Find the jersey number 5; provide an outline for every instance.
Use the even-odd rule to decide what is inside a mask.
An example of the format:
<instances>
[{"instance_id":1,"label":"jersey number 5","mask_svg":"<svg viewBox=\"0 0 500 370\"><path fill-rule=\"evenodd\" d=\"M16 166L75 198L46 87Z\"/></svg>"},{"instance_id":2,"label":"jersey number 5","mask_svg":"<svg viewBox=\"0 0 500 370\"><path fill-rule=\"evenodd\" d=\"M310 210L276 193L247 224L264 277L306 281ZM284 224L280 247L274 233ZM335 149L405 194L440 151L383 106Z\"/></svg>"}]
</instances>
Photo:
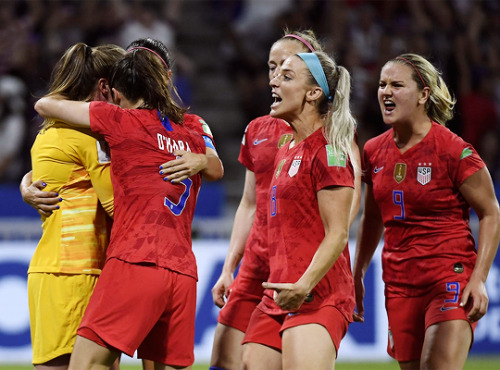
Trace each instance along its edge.
<instances>
[{"instance_id":1,"label":"jersey number 5","mask_svg":"<svg viewBox=\"0 0 500 370\"><path fill-rule=\"evenodd\" d=\"M184 191L181 195L179 199L178 203L175 203L166 197L165 196L164 202L164 206L168 207L171 212L176 216L179 216L183 211L186 205L188 198L189 198L192 185L193 181L189 178L188 178L180 182L186 187Z\"/></svg>"}]
</instances>

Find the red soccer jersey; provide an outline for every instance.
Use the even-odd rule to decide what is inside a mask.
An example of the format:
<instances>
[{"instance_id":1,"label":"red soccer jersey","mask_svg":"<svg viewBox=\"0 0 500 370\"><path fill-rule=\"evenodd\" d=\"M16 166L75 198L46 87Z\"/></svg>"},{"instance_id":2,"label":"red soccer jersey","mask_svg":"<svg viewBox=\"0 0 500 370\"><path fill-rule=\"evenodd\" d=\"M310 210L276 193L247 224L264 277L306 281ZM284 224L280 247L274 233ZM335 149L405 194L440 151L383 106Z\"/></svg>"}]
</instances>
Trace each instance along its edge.
<instances>
[{"instance_id":1,"label":"red soccer jersey","mask_svg":"<svg viewBox=\"0 0 500 370\"><path fill-rule=\"evenodd\" d=\"M386 284L386 294L404 296L420 295L422 290L438 280L454 276L453 267L455 263L462 263L466 269L473 269L476 255L475 244L469 226L469 206L459 192L459 188L466 178L486 166L472 147L445 127L433 122L431 129L422 141L402 154L394 142L392 129L368 141L365 145L363 153L364 182L372 186L375 199L381 211L385 230L385 242L382 255L383 269L383 278Z\"/></svg>"},{"instance_id":2,"label":"red soccer jersey","mask_svg":"<svg viewBox=\"0 0 500 370\"><path fill-rule=\"evenodd\" d=\"M253 225L245 246L244 261L240 267L239 274L245 276L262 280L267 279L269 271L267 260L267 215L268 193L274 167L274 159L279 148L292 139L292 129L285 121L267 115L255 119L248 124L242 141L239 160L246 168L255 174L256 212Z\"/></svg>"},{"instance_id":3,"label":"red soccer jersey","mask_svg":"<svg viewBox=\"0 0 500 370\"><path fill-rule=\"evenodd\" d=\"M114 222L107 254L107 259L115 257L129 262L152 263L192 277L197 278L196 262L191 243L191 226L197 197L201 182L201 175L197 174L177 185L163 180L157 176L159 165L175 158L172 152L179 149L205 154L205 145L202 136L188 129L190 122L184 127L171 122L163 126L158 117L156 110L137 109L129 110L103 102L92 102L90 106L90 115L91 129L102 134L109 144L111 153L111 178L113 186L115 207ZM200 118L193 115L186 115L185 120L194 120Z\"/></svg>"},{"instance_id":4,"label":"red soccer jersey","mask_svg":"<svg viewBox=\"0 0 500 370\"><path fill-rule=\"evenodd\" d=\"M349 161L344 158L338 158L333 154L323 135L321 128L289 150L289 144L279 150L275 160L276 167L268 194L268 234L269 244L270 282L294 283L304 274L325 235L324 228L319 211L317 194L320 190L330 186L341 186L354 187L354 178L353 169ZM354 295L353 282L350 264L349 251L346 247L335 263L312 291L314 297L313 301L302 305L298 312L304 312L328 305L335 306L350 322L354 306ZM266 290L262 301L258 307L268 314L286 313L275 304L272 290Z\"/></svg>"}]
</instances>

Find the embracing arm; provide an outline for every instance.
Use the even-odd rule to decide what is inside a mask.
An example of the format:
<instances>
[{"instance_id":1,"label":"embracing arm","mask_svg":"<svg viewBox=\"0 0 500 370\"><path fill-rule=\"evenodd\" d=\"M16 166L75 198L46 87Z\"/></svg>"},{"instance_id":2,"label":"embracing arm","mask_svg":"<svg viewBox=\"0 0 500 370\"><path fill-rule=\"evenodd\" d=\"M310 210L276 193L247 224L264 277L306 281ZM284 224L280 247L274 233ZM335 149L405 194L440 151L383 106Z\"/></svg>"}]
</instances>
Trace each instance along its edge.
<instances>
[{"instance_id":1,"label":"embracing arm","mask_svg":"<svg viewBox=\"0 0 500 370\"><path fill-rule=\"evenodd\" d=\"M160 166L159 174L163 176L165 181L170 181L174 183L177 183L200 172L205 179L209 181L215 181L221 179L224 173L224 169L221 161L215 149L208 147L207 146L205 154L196 153L180 150L173 152L178 157L175 159L165 163Z\"/></svg>"},{"instance_id":2,"label":"embracing arm","mask_svg":"<svg viewBox=\"0 0 500 370\"><path fill-rule=\"evenodd\" d=\"M469 300L472 300L472 307L468 314L468 318L472 321L477 321L486 313L488 305L488 298L485 286L486 280L497 251L500 240L500 213L498 201L496 198L492 181L489 173L486 167L467 178L460 187L459 190L467 202L474 210L478 216L479 220L478 250L476 263L469 282L464 290L461 301L461 305L465 306Z\"/></svg>"},{"instance_id":3,"label":"embracing arm","mask_svg":"<svg viewBox=\"0 0 500 370\"><path fill-rule=\"evenodd\" d=\"M58 203L62 200L56 192L42 191L47 186L41 179L32 183L32 170L23 176L20 185L20 191L24 202L36 209L40 215L47 217L51 215L53 211L59 208Z\"/></svg>"},{"instance_id":4,"label":"embracing arm","mask_svg":"<svg viewBox=\"0 0 500 370\"><path fill-rule=\"evenodd\" d=\"M275 296L275 301L282 309L289 310L298 310L303 303L306 297L324 276L333 265L344 250L348 242L349 232L349 220L353 194L353 189L349 187L329 187L319 191L317 195L319 210L325 232L325 236L318 247L307 269L296 283L263 283L263 287L267 289L274 289L277 293Z\"/></svg>"},{"instance_id":5,"label":"embracing arm","mask_svg":"<svg viewBox=\"0 0 500 370\"><path fill-rule=\"evenodd\" d=\"M357 241L353 270L353 274L355 289L357 311L353 317L355 321L364 322L364 308L363 304L364 292L364 277L380 240L384 229L380 210L374 199L372 186L367 185L365 188L365 198L364 209L358 230Z\"/></svg>"},{"instance_id":6,"label":"embracing arm","mask_svg":"<svg viewBox=\"0 0 500 370\"><path fill-rule=\"evenodd\" d=\"M228 289L234 278L234 273L243 256L244 252L245 244L253 224L256 207L255 184L255 175L252 171L248 170L246 172L244 190L240 203L236 212L231 235L228 252L226 257L220 277L212 289L213 300L216 305L220 307L224 306L224 297L227 297Z\"/></svg>"},{"instance_id":7,"label":"embracing arm","mask_svg":"<svg viewBox=\"0 0 500 370\"><path fill-rule=\"evenodd\" d=\"M222 162L219 157L217 151L209 147L206 147L206 154L207 164L202 171L203 177L209 181L214 181L218 180L222 178L224 173L224 170Z\"/></svg>"},{"instance_id":8,"label":"embracing arm","mask_svg":"<svg viewBox=\"0 0 500 370\"><path fill-rule=\"evenodd\" d=\"M90 103L86 102L75 101L62 99L61 97L48 96L40 99L36 102L34 107L38 114L43 117L49 119L53 119L65 122L71 125L81 127L90 127L90 118L89 111Z\"/></svg>"}]
</instances>

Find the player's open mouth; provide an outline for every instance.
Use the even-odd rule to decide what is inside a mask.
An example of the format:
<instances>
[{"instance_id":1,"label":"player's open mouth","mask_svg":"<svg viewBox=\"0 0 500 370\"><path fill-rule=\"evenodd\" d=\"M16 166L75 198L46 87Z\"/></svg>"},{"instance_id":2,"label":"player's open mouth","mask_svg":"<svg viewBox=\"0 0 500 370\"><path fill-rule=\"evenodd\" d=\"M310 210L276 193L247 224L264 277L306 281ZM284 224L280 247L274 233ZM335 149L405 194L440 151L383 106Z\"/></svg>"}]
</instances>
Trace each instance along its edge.
<instances>
[{"instance_id":1,"label":"player's open mouth","mask_svg":"<svg viewBox=\"0 0 500 370\"><path fill-rule=\"evenodd\" d=\"M385 111L386 112L392 112L395 108L395 103L389 100L384 100L383 105L384 103Z\"/></svg>"},{"instance_id":2,"label":"player's open mouth","mask_svg":"<svg viewBox=\"0 0 500 370\"><path fill-rule=\"evenodd\" d=\"M274 102L272 103L271 108L275 107L275 106L279 105L279 104L282 100L280 96L275 93L273 93L272 96L274 98Z\"/></svg>"}]
</instances>

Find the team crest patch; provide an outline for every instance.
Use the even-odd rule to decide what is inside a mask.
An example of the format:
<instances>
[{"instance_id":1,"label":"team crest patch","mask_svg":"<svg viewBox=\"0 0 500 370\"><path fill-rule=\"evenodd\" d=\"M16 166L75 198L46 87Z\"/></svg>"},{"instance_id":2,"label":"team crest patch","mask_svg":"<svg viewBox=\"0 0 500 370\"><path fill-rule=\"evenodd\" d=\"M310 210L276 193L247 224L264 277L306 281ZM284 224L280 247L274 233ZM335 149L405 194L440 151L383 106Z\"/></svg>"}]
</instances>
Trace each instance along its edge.
<instances>
[{"instance_id":1,"label":"team crest patch","mask_svg":"<svg viewBox=\"0 0 500 370\"><path fill-rule=\"evenodd\" d=\"M396 163L394 170L394 175L393 173L394 178L397 183L401 183L405 178L406 174L406 168L407 168L405 163Z\"/></svg>"},{"instance_id":2,"label":"team crest patch","mask_svg":"<svg viewBox=\"0 0 500 370\"><path fill-rule=\"evenodd\" d=\"M427 164L428 163L423 163L423 166L420 162L417 168L417 180L421 185L425 185L431 181L431 163Z\"/></svg>"},{"instance_id":3,"label":"team crest patch","mask_svg":"<svg viewBox=\"0 0 500 370\"><path fill-rule=\"evenodd\" d=\"M472 155L472 151L471 148L467 147L468 148L463 149L462 154L461 152L460 160L465 158L471 155Z\"/></svg>"},{"instance_id":4,"label":"team crest patch","mask_svg":"<svg viewBox=\"0 0 500 370\"><path fill-rule=\"evenodd\" d=\"M292 177L296 175L300 166L302 156L295 156L295 157L290 166L288 173L289 176Z\"/></svg>"},{"instance_id":5,"label":"team crest patch","mask_svg":"<svg viewBox=\"0 0 500 370\"><path fill-rule=\"evenodd\" d=\"M277 167L275 175L275 176L277 179L282 170L283 166L286 161L286 159L282 159L284 160L281 160Z\"/></svg>"},{"instance_id":6,"label":"team crest patch","mask_svg":"<svg viewBox=\"0 0 500 370\"><path fill-rule=\"evenodd\" d=\"M332 145L329 144L325 146L326 150L327 158L327 162L329 167L333 166L342 167L346 167L346 158L345 153L341 152L342 153L337 153L334 149Z\"/></svg>"},{"instance_id":7,"label":"team crest patch","mask_svg":"<svg viewBox=\"0 0 500 370\"><path fill-rule=\"evenodd\" d=\"M287 143L290 142L293 137L293 135L291 134L285 134L281 136L278 142L278 148L280 148Z\"/></svg>"}]
</instances>

